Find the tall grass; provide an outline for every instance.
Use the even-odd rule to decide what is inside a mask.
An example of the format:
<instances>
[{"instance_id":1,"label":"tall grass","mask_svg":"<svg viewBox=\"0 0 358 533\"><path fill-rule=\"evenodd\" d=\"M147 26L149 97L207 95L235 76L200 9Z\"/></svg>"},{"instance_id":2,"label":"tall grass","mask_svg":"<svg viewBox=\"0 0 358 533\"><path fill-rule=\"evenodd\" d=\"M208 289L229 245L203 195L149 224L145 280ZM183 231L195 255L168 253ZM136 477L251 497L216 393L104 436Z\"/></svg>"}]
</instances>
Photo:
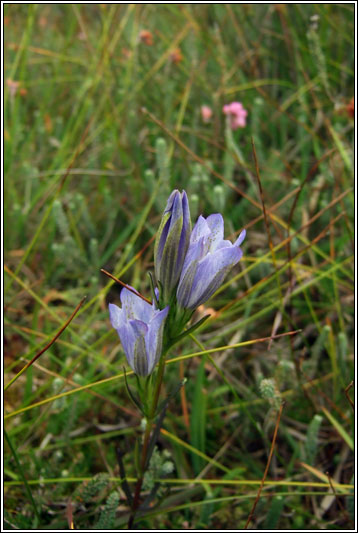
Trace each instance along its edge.
<instances>
[{"instance_id":1,"label":"tall grass","mask_svg":"<svg viewBox=\"0 0 358 533\"><path fill-rule=\"evenodd\" d=\"M147 488L157 485L156 506L144 513L137 527L157 529L243 529L256 499L256 507L249 526L258 529L353 529L353 413L349 400L354 394L348 387L353 378L353 296L354 268L353 121L346 109L354 90L354 4L8 4L4 6L5 38L4 150L5 160L4 214L5 230L5 385L54 338L84 296L86 301L60 337L5 390L5 473L6 508L5 529L125 528L128 516L116 452L119 445L131 487L135 483L133 445L142 430L140 416L128 399L123 379L124 353L109 322L107 304L118 301L120 288L99 271L103 267L150 298L150 281L143 273L153 269L153 240L168 193L175 188L186 189L195 215L222 211L228 236L247 228L243 260L207 306L212 316L192 339L186 339L171 353L166 370L166 393L175 388L179 376L189 379L179 395L170 403ZM226 130L222 106L240 100L248 111L247 127L233 132ZM270 452L275 426L278 432L273 455L259 500L257 496ZM209 124L201 121L200 106L210 105L214 114ZM143 29L152 32L152 45L139 36ZM173 463L173 474L163 476L165 461ZM283 402L282 415L277 428L277 413ZM297 334L261 340L293 331Z\"/></svg>"}]
</instances>

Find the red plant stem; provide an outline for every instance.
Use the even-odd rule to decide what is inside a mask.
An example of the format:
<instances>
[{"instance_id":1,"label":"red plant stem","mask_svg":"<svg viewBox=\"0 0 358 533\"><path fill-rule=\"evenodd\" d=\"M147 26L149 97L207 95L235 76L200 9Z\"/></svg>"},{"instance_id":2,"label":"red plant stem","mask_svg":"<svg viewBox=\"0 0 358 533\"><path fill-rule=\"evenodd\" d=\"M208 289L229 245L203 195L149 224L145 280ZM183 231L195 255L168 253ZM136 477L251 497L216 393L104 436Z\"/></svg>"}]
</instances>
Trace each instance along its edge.
<instances>
[{"instance_id":1,"label":"red plant stem","mask_svg":"<svg viewBox=\"0 0 358 533\"><path fill-rule=\"evenodd\" d=\"M278 430L282 412L284 405L282 402L279 410L277 418L273 437L270 450L269 455L264 473L257 495L250 513L245 525L243 529L247 529L250 522L252 518L257 504L260 498L261 493L265 482L273 454L274 449Z\"/></svg>"},{"instance_id":2,"label":"red plant stem","mask_svg":"<svg viewBox=\"0 0 358 533\"><path fill-rule=\"evenodd\" d=\"M65 330L76 315L79 310L87 297L85 295L82 299L73 312L69 318L54 337L51 340L48 344L29 361L26 364L21 370L21 371L16 374L9 383L5 386L4 391L6 391L20 376L24 372L45 352L54 344L57 339ZM5 268L6 271L6 265Z\"/></svg>"},{"instance_id":3,"label":"red plant stem","mask_svg":"<svg viewBox=\"0 0 358 533\"><path fill-rule=\"evenodd\" d=\"M148 299L141 295L140 293L133 289L129 286L104 269L101 268L100 271L107 275L109 277L116 282L131 292L139 297L143 300L151 305L152 305L152 302Z\"/></svg>"}]
</instances>

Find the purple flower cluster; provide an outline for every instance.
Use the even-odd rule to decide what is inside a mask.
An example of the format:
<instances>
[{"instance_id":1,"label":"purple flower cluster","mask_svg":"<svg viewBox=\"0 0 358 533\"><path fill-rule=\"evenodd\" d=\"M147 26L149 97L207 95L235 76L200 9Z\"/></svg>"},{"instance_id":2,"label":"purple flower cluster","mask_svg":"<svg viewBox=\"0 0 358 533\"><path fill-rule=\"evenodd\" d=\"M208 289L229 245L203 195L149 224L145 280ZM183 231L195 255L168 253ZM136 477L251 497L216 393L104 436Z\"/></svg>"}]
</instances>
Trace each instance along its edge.
<instances>
[{"instance_id":1,"label":"purple flower cluster","mask_svg":"<svg viewBox=\"0 0 358 533\"><path fill-rule=\"evenodd\" d=\"M236 265L243 255L240 246L247 234L243 230L234 243L224 239L224 222L221 214L213 214L205 218L200 216L191 232L190 215L187 194L176 190L171 193L166 206L157 235L154 255L156 280L160 291L156 290L156 301L151 305L125 288L121 292L122 309L113 304L109 305L111 324L117 331L123 346L129 364L138 376L146 376L150 374L161 357L163 344L163 333L167 316L171 317L170 324L178 323L180 328L182 319L187 320L198 306L207 301L217 290L230 270Z\"/></svg>"}]
</instances>

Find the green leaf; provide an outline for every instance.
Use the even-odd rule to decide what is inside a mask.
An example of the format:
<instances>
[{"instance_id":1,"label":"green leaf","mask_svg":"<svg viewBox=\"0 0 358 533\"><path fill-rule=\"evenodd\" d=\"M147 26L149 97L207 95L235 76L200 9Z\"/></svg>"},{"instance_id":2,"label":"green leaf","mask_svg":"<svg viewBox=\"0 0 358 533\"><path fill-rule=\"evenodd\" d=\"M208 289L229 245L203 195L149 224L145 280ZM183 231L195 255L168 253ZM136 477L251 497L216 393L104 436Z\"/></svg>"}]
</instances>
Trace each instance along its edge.
<instances>
[{"instance_id":1,"label":"green leaf","mask_svg":"<svg viewBox=\"0 0 358 533\"><path fill-rule=\"evenodd\" d=\"M192 326L190 327L178 336L174 338L171 344L172 345L173 345L180 341L189 335L190 335L204 323L210 316L211 315L206 315L196 323Z\"/></svg>"},{"instance_id":2,"label":"green leaf","mask_svg":"<svg viewBox=\"0 0 358 533\"><path fill-rule=\"evenodd\" d=\"M307 456L306 461L309 464L313 466L317 452L318 446L318 435L319 431L323 418L321 415L316 414L313 418L308 427L305 445L306 455Z\"/></svg>"},{"instance_id":3,"label":"green leaf","mask_svg":"<svg viewBox=\"0 0 358 533\"><path fill-rule=\"evenodd\" d=\"M285 503L285 500L282 496L278 496L273 498L268 514L267 514L263 529L271 530L274 529L278 529L277 525L278 525L283 508Z\"/></svg>"},{"instance_id":4,"label":"green leaf","mask_svg":"<svg viewBox=\"0 0 358 533\"><path fill-rule=\"evenodd\" d=\"M114 529L116 515L116 511L119 503L119 495L117 491L113 491L109 496L106 501L104 508L101 513L100 517L96 525L95 524L95 529L101 531L101 530Z\"/></svg>"},{"instance_id":5,"label":"green leaf","mask_svg":"<svg viewBox=\"0 0 358 533\"><path fill-rule=\"evenodd\" d=\"M143 410L143 406L141 405L139 401L134 395L131 391L127 381L126 373L125 368L123 368L124 372L124 377L126 389L129 396L129 397L135 406L144 414Z\"/></svg>"},{"instance_id":6,"label":"green leaf","mask_svg":"<svg viewBox=\"0 0 358 533\"><path fill-rule=\"evenodd\" d=\"M191 422L190 426L191 430L191 442L193 446L201 452L205 453L206 441L206 394L204 393L205 375L205 369L206 357L203 357L196 375L194 394L191 416ZM195 474L197 476L205 465L205 461L199 456L195 454L192 454L192 462Z\"/></svg>"},{"instance_id":7,"label":"green leaf","mask_svg":"<svg viewBox=\"0 0 358 533\"><path fill-rule=\"evenodd\" d=\"M333 416L327 409L323 407L322 410L326 416L335 428L336 430L342 438L350 448L352 450L354 450L354 444L352 438L351 438L343 427Z\"/></svg>"}]
</instances>

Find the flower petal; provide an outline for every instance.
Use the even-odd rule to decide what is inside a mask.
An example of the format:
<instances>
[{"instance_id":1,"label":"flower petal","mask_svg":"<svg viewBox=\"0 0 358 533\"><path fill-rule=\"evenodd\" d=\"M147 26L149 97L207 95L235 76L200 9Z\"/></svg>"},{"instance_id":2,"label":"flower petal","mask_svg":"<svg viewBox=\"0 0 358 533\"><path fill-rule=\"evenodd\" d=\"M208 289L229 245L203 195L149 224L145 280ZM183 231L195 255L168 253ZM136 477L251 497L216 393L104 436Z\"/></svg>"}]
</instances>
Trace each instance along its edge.
<instances>
[{"instance_id":1,"label":"flower petal","mask_svg":"<svg viewBox=\"0 0 358 533\"><path fill-rule=\"evenodd\" d=\"M188 200L184 190L181 194L178 190L174 190L170 196L157 235L154 253L155 272L156 278L163 288L162 301L166 302L169 301L171 293L178 283L185 257L189 244L191 225Z\"/></svg>"},{"instance_id":2,"label":"flower petal","mask_svg":"<svg viewBox=\"0 0 358 533\"><path fill-rule=\"evenodd\" d=\"M170 214L165 214L167 215L163 215L162 224L158 229L158 233L161 232L159 241L156 241L155 246L156 267L157 266L159 266L162 259L163 253L164 248L168 233L170 225ZM158 278L158 274L156 269L156 275ZM166 218L163 217L165 216Z\"/></svg>"},{"instance_id":3,"label":"flower petal","mask_svg":"<svg viewBox=\"0 0 358 533\"><path fill-rule=\"evenodd\" d=\"M182 222L179 218L173 227L171 223L164 247L162 259L158 269L157 268L156 275L158 280L167 291L169 293L171 290L177 283L180 276L180 271L182 266L182 262L179 262L178 253L179 255L179 246L182 229ZM181 253L182 256L180 261L184 261L184 253Z\"/></svg>"},{"instance_id":4,"label":"flower petal","mask_svg":"<svg viewBox=\"0 0 358 533\"><path fill-rule=\"evenodd\" d=\"M243 112L244 110L243 106L241 102L232 102L230 105L230 109L231 113L235 114L239 114Z\"/></svg>"},{"instance_id":5,"label":"flower petal","mask_svg":"<svg viewBox=\"0 0 358 533\"><path fill-rule=\"evenodd\" d=\"M148 303L141 298L125 288L123 288L120 295L123 310L125 313L127 319L137 319L141 320L146 323L148 323L152 317L154 312L152 305Z\"/></svg>"},{"instance_id":6,"label":"flower petal","mask_svg":"<svg viewBox=\"0 0 358 533\"><path fill-rule=\"evenodd\" d=\"M109 303L109 310L111 325L112 323L113 328L117 329L124 323L125 319L122 309L117 306L117 305Z\"/></svg>"},{"instance_id":7,"label":"flower petal","mask_svg":"<svg viewBox=\"0 0 358 533\"><path fill-rule=\"evenodd\" d=\"M246 230L244 229L240 234L236 241L235 240L234 246L240 246L244 240L246 236Z\"/></svg>"},{"instance_id":8,"label":"flower petal","mask_svg":"<svg viewBox=\"0 0 358 533\"><path fill-rule=\"evenodd\" d=\"M131 368L134 370L134 346L136 339L134 332L128 322L124 322L117 330L117 332L119 337L124 351L128 362Z\"/></svg>"},{"instance_id":9,"label":"flower petal","mask_svg":"<svg viewBox=\"0 0 358 533\"><path fill-rule=\"evenodd\" d=\"M159 268L161 260L162 260L163 252L169 230L171 224L172 212L173 204L178 194L180 194L178 190L174 190L170 195L168 199L166 207L163 214L160 226L157 234L160 236L159 241L157 237L155 244L155 249L154 253L156 260L156 266ZM156 275L158 279L159 273L156 268Z\"/></svg>"},{"instance_id":10,"label":"flower petal","mask_svg":"<svg viewBox=\"0 0 358 533\"><path fill-rule=\"evenodd\" d=\"M181 193L177 190L174 190L170 197L173 196L173 199L172 204L169 210L167 210L171 212L171 227L175 225L178 220L182 218L183 214L182 197Z\"/></svg>"},{"instance_id":11,"label":"flower petal","mask_svg":"<svg viewBox=\"0 0 358 533\"><path fill-rule=\"evenodd\" d=\"M221 214L213 214L208 216L206 221L211 233L209 237L208 236L209 242L209 250L212 252L216 250L216 249L223 240L224 236L224 222L223 218Z\"/></svg>"},{"instance_id":12,"label":"flower petal","mask_svg":"<svg viewBox=\"0 0 358 533\"><path fill-rule=\"evenodd\" d=\"M180 280L177 291L177 299L178 303L181 307L185 309L190 308L190 304L193 287L196 277L196 273L198 266L198 260L193 261L189 262L185 271Z\"/></svg>"},{"instance_id":13,"label":"flower petal","mask_svg":"<svg viewBox=\"0 0 358 533\"><path fill-rule=\"evenodd\" d=\"M163 331L166 317L167 317L169 310L169 305L162 310L156 313L155 317L152 319L148 325L148 330L145 337L145 345L147 354L148 366L147 372L150 374L159 360L162 352Z\"/></svg>"},{"instance_id":14,"label":"flower petal","mask_svg":"<svg viewBox=\"0 0 358 533\"><path fill-rule=\"evenodd\" d=\"M194 309L209 299L221 285L226 275L242 256L242 252L240 248L234 246L218 249L214 254L208 254L198 265L187 303L186 308L190 309Z\"/></svg>"},{"instance_id":15,"label":"flower petal","mask_svg":"<svg viewBox=\"0 0 358 533\"><path fill-rule=\"evenodd\" d=\"M180 278L180 282L184 277L188 268L193 262L197 262L203 258L205 254L205 238L203 237L197 241L189 245L189 246L182 269Z\"/></svg>"},{"instance_id":16,"label":"flower petal","mask_svg":"<svg viewBox=\"0 0 358 533\"><path fill-rule=\"evenodd\" d=\"M227 248L233 246L233 244L228 240L222 240L217 246L216 251L223 248Z\"/></svg>"},{"instance_id":17,"label":"flower petal","mask_svg":"<svg viewBox=\"0 0 358 533\"><path fill-rule=\"evenodd\" d=\"M177 259L178 265L183 265L185 257L189 244L191 225L189 206L188 199L185 191L183 191L182 196L183 223L181 235L178 248L178 254Z\"/></svg>"},{"instance_id":18,"label":"flower petal","mask_svg":"<svg viewBox=\"0 0 358 533\"><path fill-rule=\"evenodd\" d=\"M192 231L190 239L190 244L191 244L197 241L201 238L210 235L210 228L209 228L205 218L201 215L200 215Z\"/></svg>"},{"instance_id":19,"label":"flower petal","mask_svg":"<svg viewBox=\"0 0 358 533\"><path fill-rule=\"evenodd\" d=\"M133 364L135 373L140 376L144 376L148 375L148 361L145 343L145 337L148 331L148 326L143 322L139 320L130 320L129 324L133 331L134 332L135 340L133 348Z\"/></svg>"}]
</instances>

